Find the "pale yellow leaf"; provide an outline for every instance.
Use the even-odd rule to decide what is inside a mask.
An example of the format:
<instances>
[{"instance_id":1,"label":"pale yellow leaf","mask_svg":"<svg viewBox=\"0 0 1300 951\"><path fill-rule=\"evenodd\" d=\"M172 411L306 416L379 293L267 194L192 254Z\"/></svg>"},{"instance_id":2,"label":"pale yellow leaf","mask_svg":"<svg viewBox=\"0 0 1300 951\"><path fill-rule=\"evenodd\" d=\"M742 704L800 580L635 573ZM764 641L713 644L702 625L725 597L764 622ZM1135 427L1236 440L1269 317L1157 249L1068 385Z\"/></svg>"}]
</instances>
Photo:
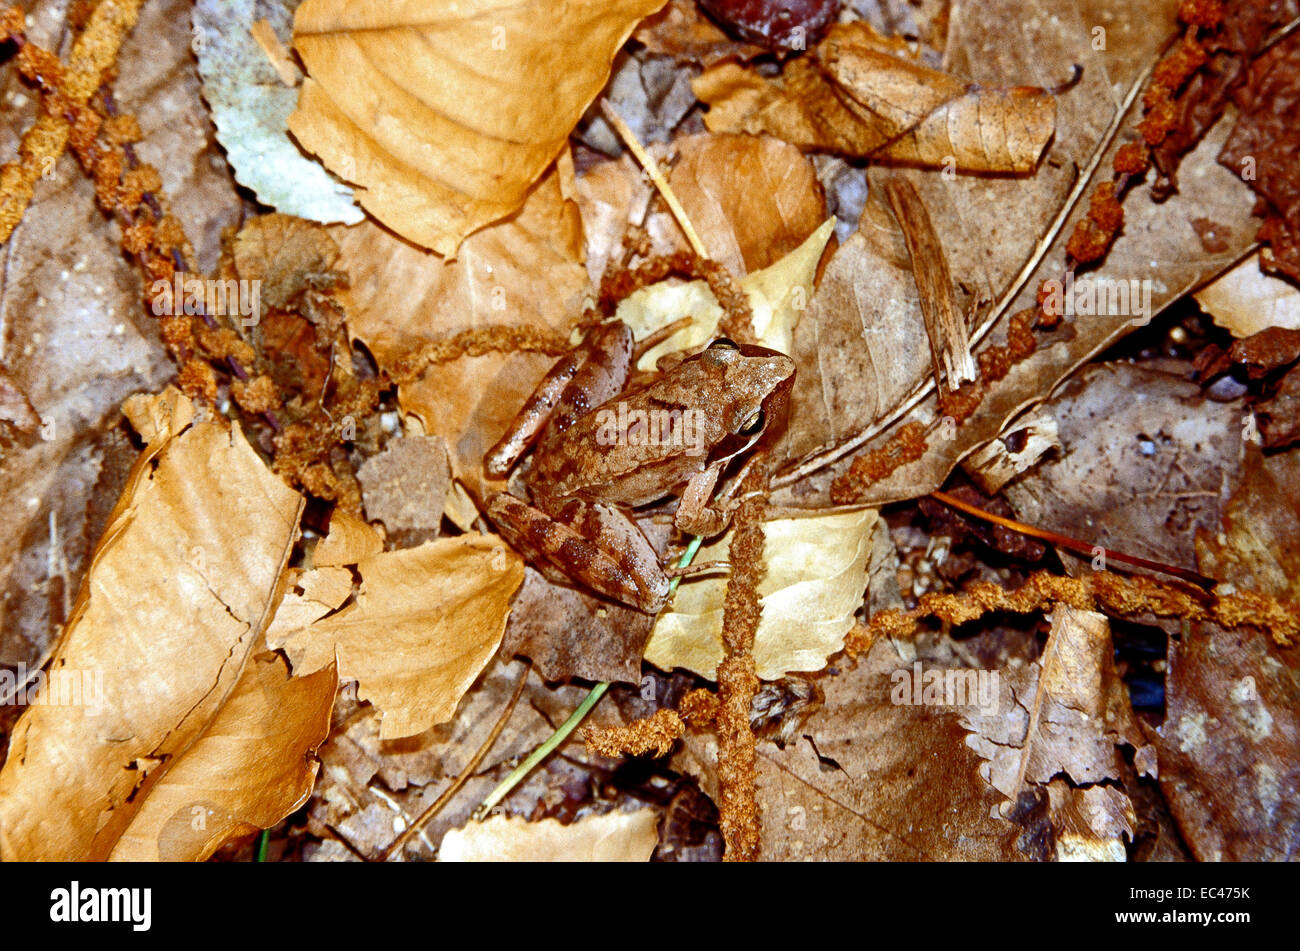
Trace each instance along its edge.
<instances>
[{"instance_id":1,"label":"pale yellow leaf","mask_svg":"<svg viewBox=\"0 0 1300 951\"><path fill-rule=\"evenodd\" d=\"M739 282L752 305L754 330L760 344L784 353L792 346L794 328L811 298L819 260L834 230L832 218L827 220L796 249L769 267L749 274ZM679 282L663 281L638 290L619 303L616 315L632 328L634 337L640 339L685 316L692 317L692 323L646 353L637 365L643 370L653 369L658 358L665 353L704 346L715 336L722 309L704 281Z\"/></svg>"},{"instance_id":2,"label":"pale yellow leaf","mask_svg":"<svg viewBox=\"0 0 1300 951\"><path fill-rule=\"evenodd\" d=\"M760 678L776 680L790 672L820 670L829 656L839 651L864 599L873 528L879 515L874 509L867 509L806 518L776 520L765 523L767 573L758 589L763 610L752 651ZM680 666L711 679L723 657L722 620L727 577L724 573L683 580L670 608L657 618L644 658L665 671ZM696 562L727 560L731 536L731 532L700 549Z\"/></svg>"},{"instance_id":3,"label":"pale yellow leaf","mask_svg":"<svg viewBox=\"0 0 1300 951\"><path fill-rule=\"evenodd\" d=\"M1211 315L1217 325L1229 330L1235 338L1247 337L1272 327L1300 330L1300 288L1288 280L1263 272L1258 253L1242 262L1194 294L1196 301L1205 312Z\"/></svg>"},{"instance_id":4,"label":"pale yellow leaf","mask_svg":"<svg viewBox=\"0 0 1300 951\"><path fill-rule=\"evenodd\" d=\"M307 0L294 15L294 44L309 72L288 125L296 138L336 173L359 186L357 196L364 208L403 237L440 254L453 256L466 235L520 208L528 190L565 147L569 133L608 79L613 58L640 19L663 5L664 0L573 0L560 4L539 0L369 0Z\"/></svg>"},{"instance_id":5,"label":"pale yellow leaf","mask_svg":"<svg viewBox=\"0 0 1300 951\"><path fill-rule=\"evenodd\" d=\"M452 829L444 836L438 855L438 861L452 862L526 861L531 862L644 862L650 859L658 840L656 815L653 810L644 809L633 813L618 812L589 817L567 825L552 819L530 822L518 817L494 816L482 822L471 823L462 829Z\"/></svg>"},{"instance_id":6,"label":"pale yellow leaf","mask_svg":"<svg viewBox=\"0 0 1300 951\"><path fill-rule=\"evenodd\" d=\"M358 696L382 709L381 739L415 735L451 718L459 701L500 645L512 596L523 580L523 561L495 536L460 536L433 541L417 548L381 553L362 559L356 567L362 579L356 602L335 614L287 634L276 631L291 660L296 676L312 673L338 658L340 680L358 680Z\"/></svg>"}]
</instances>

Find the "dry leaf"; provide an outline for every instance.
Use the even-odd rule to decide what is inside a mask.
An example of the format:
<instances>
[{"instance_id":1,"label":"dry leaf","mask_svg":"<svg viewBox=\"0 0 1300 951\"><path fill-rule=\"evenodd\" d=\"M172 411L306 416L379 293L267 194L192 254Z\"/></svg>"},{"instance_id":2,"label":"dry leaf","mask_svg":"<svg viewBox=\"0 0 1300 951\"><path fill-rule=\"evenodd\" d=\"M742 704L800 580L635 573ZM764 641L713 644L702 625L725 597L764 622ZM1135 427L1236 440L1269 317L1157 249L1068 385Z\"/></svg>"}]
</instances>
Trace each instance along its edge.
<instances>
[{"instance_id":1,"label":"dry leaf","mask_svg":"<svg viewBox=\"0 0 1300 951\"><path fill-rule=\"evenodd\" d=\"M312 552L312 565L318 567L353 565L368 556L377 554L383 550L383 539L370 525L340 509L335 509L330 518L329 530L326 538L318 542Z\"/></svg>"},{"instance_id":2,"label":"dry leaf","mask_svg":"<svg viewBox=\"0 0 1300 951\"><path fill-rule=\"evenodd\" d=\"M894 672L902 663L891 645L882 638L853 669L831 669L814 680L825 692L825 702L800 728L794 741L783 749L763 741L757 757L762 861L886 861L1023 860L1027 856L1016 849L1018 827L996 816L998 794L979 777L980 759L964 744L965 733L952 710L933 705L893 703ZM710 735L688 734L674 767L699 775L704 790L716 797L716 740Z\"/></svg>"},{"instance_id":3,"label":"dry leaf","mask_svg":"<svg viewBox=\"0 0 1300 951\"><path fill-rule=\"evenodd\" d=\"M902 54L899 41L888 42L863 21L836 25L810 55L788 61L779 80L766 80L760 73L729 62L709 69L694 82L695 94L711 107L704 121L715 132L767 132L802 148L965 171L1026 173L1034 170L1055 130L1056 111L1053 97L1040 88L989 88L926 67Z\"/></svg>"},{"instance_id":4,"label":"dry leaf","mask_svg":"<svg viewBox=\"0 0 1300 951\"><path fill-rule=\"evenodd\" d=\"M484 821L449 831L442 840L437 860L449 862L491 861L565 862L648 862L658 840L656 813L648 808L631 813L614 813L586 818L564 826L554 819L530 822L518 817L494 816Z\"/></svg>"},{"instance_id":5,"label":"dry leaf","mask_svg":"<svg viewBox=\"0 0 1300 951\"><path fill-rule=\"evenodd\" d=\"M342 293L350 334L364 342L381 366L392 371L404 361L417 361L422 346L445 342L463 331L495 326L567 340L589 287L581 259L581 227L576 208L562 197L558 175L550 175L536 187L521 212L468 238L454 262L445 262L369 223L331 230L341 249L340 267L351 276L351 287ZM426 433L444 438L451 456L453 472L473 494L483 495L482 459L556 358L540 353L492 353L481 356L465 356L429 367L415 380L400 380L399 400L405 410L421 419Z\"/></svg>"},{"instance_id":6,"label":"dry leaf","mask_svg":"<svg viewBox=\"0 0 1300 951\"><path fill-rule=\"evenodd\" d=\"M231 694L271 613L278 580L296 538L301 499L269 472L239 432L216 422L199 422L182 432L159 431L139 461L95 553L89 574L49 670L92 689L98 704L29 706L14 730L0 782L0 839L6 858L92 860L106 858L180 754L200 738Z\"/></svg>"},{"instance_id":7,"label":"dry leaf","mask_svg":"<svg viewBox=\"0 0 1300 951\"><path fill-rule=\"evenodd\" d=\"M841 371L843 360L820 344L819 336L828 333L816 301L797 329L794 354L799 369L790 409L793 423L789 437L792 454L816 443L839 443L838 447L790 462L776 481L778 486L793 482L797 473L816 472L791 489L776 492L773 501L796 509L827 506L831 482L851 465L842 458L846 448L860 453L884 446L897 430L874 422L857 431L869 439L854 438L842 419L820 402L826 378L846 381L833 407L851 407L856 396L887 420L917 421L933 428L922 457L857 490L853 500L867 505L914 497L938 489L953 467L970 452L1001 433L1007 421L1048 394L1062 378L1114 341L1139 326L1230 261L1239 250L1236 244L1224 252L1207 253L1186 219L1209 208L1241 246L1248 242L1250 200L1245 184L1214 161L1230 124L1221 122L1185 161L1181 191L1159 205L1140 189L1125 200L1126 224L1103 265L1088 277L1126 283L1137 279L1140 302L1126 313L1078 315L1056 332L1039 335L1035 352L1012 366L1006 376L990 386L974 415L955 428L955 439L944 436L926 373L913 391L919 402L901 417L914 398L876 400L869 388L876 383L876 374L866 374L858 386L852 371ZM1008 309L1031 306L1039 282L1063 274L1062 248L1055 248ZM837 318L870 329L880 304L862 314L850 311ZM999 325L983 343L1005 345L1005 327ZM892 379L893 395L906 388L903 379ZM912 359L927 369L929 361L913 350ZM865 418L860 412L852 419L855 426ZM895 351L907 356L901 339ZM920 313L914 317L919 334Z\"/></svg>"},{"instance_id":8,"label":"dry leaf","mask_svg":"<svg viewBox=\"0 0 1300 951\"><path fill-rule=\"evenodd\" d=\"M440 525L450 481L450 472L445 443L438 437L408 435L389 442L383 451L367 459L358 471L367 517L383 523L390 533L401 530L430 530L436 534Z\"/></svg>"},{"instance_id":9,"label":"dry leaf","mask_svg":"<svg viewBox=\"0 0 1300 951\"><path fill-rule=\"evenodd\" d=\"M1300 330L1300 288L1284 278L1264 273L1260 266L1260 256L1258 252L1196 292L1194 296L1203 311L1211 315L1216 324L1226 329L1238 338L1248 337L1271 327Z\"/></svg>"},{"instance_id":10,"label":"dry leaf","mask_svg":"<svg viewBox=\"0 0 1300 951\"><path fill-rule=\"evenodd\" d=\"M112 861L205 861L223 842L273 826L306 802L319 767L312 753L327 737L335 694L335 673L332 667L303 678L291 678L286 662L276 654L265 654L251 659L227 701L201 735L183 752L154 787L109 856Z\"/></svg>"},{"instance_id":11,"label":"dry leaf","mask_svg":"<svg viewBox=\"0 0 1300 951\"><path fill-rule=\"evenodd\" d=\"M1165 373L1126 364L1104 364L1088 368L1069 380L1043 408L1054 416L1063 450L1004 488L1005 497L1023 522L1104 548L1195 570L1195 542L1198 532L1218 532L1222 510L1241 460L1242 443L1241 403L1218 403L1205 398L1196 384Z\"/></svg>"},{"instance_id":12,"label":"dry leaf","mask_svg":"<svg viewBox=\"0 0 1300 951\"><path fill-rule=\"evenodd\" d=\"M1243 448L1238 484L1222 509L1220 526L1197 532L1195 541L1197 570L1209 577L1295 601L1300 601L1300 501L1295 488L1300 484L1300 451L1265 455L1251 444Z\"/></svg>"},{"instance_id":13,"label":"dry leaf","mask_svg":"<svg viewBox=\"0 0 1300 951\"><path fill-rule=\"evenodd\" d=\"M774 680L793 672L823 669L828 657L838 652L863 603L877 511L868 510L764 523L766 573L758 589L762 612L752 652L760 678ZM724 655L722 640L723 603L728 580L725 575L707 575L682 581L670 608L658 616L644 658L664 670L683 667L712 680ZM727 561L732 531L701 547L696 562Z\"/></svg>"},{"instance_id":14,"label":"dry leaf","mask_svg":"<svg viewBox=\"0 0 1300 951\"><path fill-rule=\"evenodd\" d=\"M769 136L699 134L677 138L673 144L680 156L669 174L669 182L711 257L739 277L773 265L804 243L826 219L825 205L812 163L793 146Z\"/></svg>"},{"instance_id":15,"label":"dry leaf","mask_svg":"<svg viewBox=\"0 0 1300 951\"><path fill-rule=\"evenodd\" d=\"M281 214L269 214L256 217L245 223L236 236L232 248L235 267L241 279L260 282L259 297L264 303L277 308L293 307L300 294L309 289L323 290L347 281L338 269L339 249L327 230L302 219Z\"/></svg>"},{"instance_id":16,"label":"dry leaf","mask_svg":"<svg viewBox=\"0 0 1300 951\"><path fill-rule=\"evenodd\" d=\"M1057 861L1127 861L1125 837L1131 842L1135 836L1136 815L1132 801L1119 789L1113 786L1072 787L1065 780L1057 778L1048 784L1049 813L1056 840L1055 857Z\"/></svg>"},{"instance_id":17,"label":"dry leaf","mask_svg":"<svg viewBox=\"0 0 1300 951\"><path fill-rule=\"evenodd\" d=\"M1169 639L1165 719L1158 729L1148 731L1158 751L1160 784L1185 841L1199 861L1284 861L1294 859L1300 846L1300 766L1300 663L1294 650L1281 650L1268 638L1206 625L1194 625L1188 639Z\"/></svg>"},{"instance_id":18,"label":"dry leaf","mask_svg":"<svg viewBox=\"0 0 1300 951\"><path fill-rule=\"evenodd\" d=\"M995 711L964 711L961 723L973 732L966 743L989 762L980 770L986 781L1013 803L1029 783L1045 785L1062 772L1076 785L1096 784L1121 778L1124 765L1116 746L1127 743L1139 750L1147 745L1131 710L1126 689L1116 673L1109 625L1105 615L1058 606L1052 613L1052 629L1039 662L1002 671L997 682L1000 696Z\"/></svg>"},{"instance_id":19,"label":"dry leaf","mask_svg":"<svg viewBox=\"0 0 1300 951\"><path fill-rule=\"evenodd\" d=\"M749 274L739 284L751 303L754 331L759 344L782 352L790 352L794 331L811 296L819 259L834 230L834 219L828 219L795 250L770 267ZM668 280L639 289L620 302L615 315L632 329L635 338L640 339L685 316L693 318L690 325L649 350L639 360L638 369L653 370L660 355L700 347L712 340L723 311L704 281L679 282Z\"/></svg>"},{"instance_id":20,"label":"dry leaf","mask_svg":"<svg viewBox=\"0 0 1300 951\"><path fill-rule=\"evenodd\" d=\"M297 104L299 71L288 61L295 85L287 87L252 32L255 22L265 23L281 43L290 40L292 14L299 0L197 0L193 10L194 48L205 99L210 107L217 134L238 181L256 193L260 202L287 214L315 221L355 224L363 219L363 212L354 204L351 190L302 153L288 135L288 119Z\"/></svg>"},{"instance_id":21,"label":"dry leaf","mask_svg":"<svg viewBox=\"0 0 1300 951\"><path fill-rule=\"evenodd\" d=\"M613 57L641 18L659 8L664 0L578 0L561 6L545 2L516 3L499 0L405 0L395 3L306 0L294 16L294 44L309 71L289 127L297 139L345 180L357 183L362 207L401 235L442 255L454 256L465 236L519 209L531 187L565 147L568 134L608 78Z\"/></svg>"},{"instance_id":22,"label":"dry leaf","mask_svg":"<svg viewBox=\"0 0 1300 951\"><path fill-rule=\"evenodd\" d=\"M359 681L358 696L385 711L380 734L382 739L415 735L452 717L458 702L499 647L512 596L523 580L523 562L495 536L461 536L434 541L413 549L382 553L364 558L356 566L362 580L356 603L307 627L290 632L274 631L267 643L286 649L297 677L314 672L338 658L339 679Z\"/></svg>"}]
</instances>

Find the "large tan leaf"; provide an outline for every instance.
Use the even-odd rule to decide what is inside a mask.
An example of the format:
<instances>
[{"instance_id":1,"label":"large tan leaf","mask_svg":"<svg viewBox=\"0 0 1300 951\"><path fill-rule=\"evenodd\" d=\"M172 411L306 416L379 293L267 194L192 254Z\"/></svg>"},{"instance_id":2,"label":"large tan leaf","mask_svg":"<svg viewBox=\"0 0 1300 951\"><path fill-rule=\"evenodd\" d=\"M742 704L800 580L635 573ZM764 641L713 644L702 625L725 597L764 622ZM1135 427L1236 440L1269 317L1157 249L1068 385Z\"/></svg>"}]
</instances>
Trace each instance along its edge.
<instances>
[{"instance_id":1,"label":"large tan leaf","mask_svg":"<svg viewBox=\"0 0 1300 951\"><path fill-rule=\"evenodd\" d=\"M542 0L401 0L359 3L354 0L309 0L295 12L294 43L309 72L288 127L302 144L344 179L357 183L359 200L365 209L403 236L442 255L454 255L465 236L519 208L529 188L564 148L567 136L606 81L614 55L641 18L659 8L665 0L572 0L559 4Z\"/></svg>"},{"instance_id":2,"label":"large tan leaf","mask_svg":"<svg viewBox=\"0 0 1300 951\"><path fill-rule=\"evenodd\" d=\"M482 822L451 830L444 836L438 857L439 861L622 862L648 862L658 840L657 817L653 810L644 809L633 813L614 813L589 817L564 826L553 818L531 823L517 817L494 816Z\"/></svg>"},{"instance_id":3,"label":"large tan leaf","mask_svg":"<svg viewBox=\"0 0 1300 951\"><path fill-rule=\"evenodd\" d=\"M712 132L768 132L800 147L968 171L1032 172L1055 129L1055 106L1052 96L1040 89L1026 87L988 88L927 67L906 56L901 43L883 40L865 21L835 26L810 55L789 60L780 78L771 81L756 71L729 62L709 69L693 83L697 95L711 107L705 121Z\"/></svg>"},{"instance_id":4,"label":"large tan leaf","mask_svg":"<svg viewBox=\"0 0 1300 951\"><path fill-rule=\"evenodd\" d=\"M229 839L274 825L307 801L319 767L312 754L328 735L335 694L335 673L332 667L303 678L291 678L286 662L276 654L262 654L250 660L229 698L198 739L185 750L156 785L109 856L113 861L203 861Z\"/></svg>"},{"instance_id":5,"label":"large tan leaf","mask_svg":"<svg viewBox=\"0 0 1300 951\"><path fill-rule=\"evenodd\" d=\"M270 646L286 648L296 676L313 673L338 658L340 680L358 679L358 695L384 710L380 739L415 735L452 717L458 702L500 646L512 596L523 580L523 562L495 536L461 536L433 541L417 548L382 553L361 559L357 566L362 580L356 603L329 617L293 631L275 631ZM316 606L329 610L327 601Z\"/></svg>"},{"instance_id":6,"label":"large tan leaf","mask_svg":"<svg viewBox=\"0 0 1300 951\"><path fill-rule=\"evenodd\" d=\"M365 342L383 368L394 369L415 358L422 346L448 340L461 332L491 326L504 326L566 340L590 285L581 262L581 226L575 206L564 199L558 174L551 174L534 188L520 212L467 238L454 262L445 261L402 240L372 223L330 229L340 248L339 267L350 275L351 287L343 293L349 333ZM472 490L480 491L483 455L501 434L556 357L535 353L489 353L436 364L403 381L398 395L404 410L419 417L427 434L439 436L447 443L454 474Z\"/></svg>"},{"instance_id":7,"label":"large tan leaf","mask_svg":"<svg viewBox=\"0 0 1300 951\"><path fill-rule=\"evenodd\" d=\"M842 649L844 637L863 603L877 511L870 509L765 523L767 571L758 589L762 612L752 651L760 678L777 679L790 672L822 669L828 657ZM664 670L682 667L712 679L724 655L722 639L723 605L728 580L725 575L709 575L682 581L670 608L658 617L644 658ZM701 548L696 561L728 560L731 531Z\"/></svg>"},{"instance_id":8,"label":"large tan leaf","mask_svg":"<svg viewBox=\"0 0 1300 951\"><path fill-rule=\"evenodd\" d=\"M301 498L270 473L237 429L215 421L187 424L193 410L175 393L136 409L135 418L152 418L151 438L104 533L74 611L49 668L94 686L99 704L30 705L14 729L0 781L0 847L7 859L105 859L175 760L204 733L233 690L273 608L278 580L296 537Z\"/></svg>"}]
</instances>

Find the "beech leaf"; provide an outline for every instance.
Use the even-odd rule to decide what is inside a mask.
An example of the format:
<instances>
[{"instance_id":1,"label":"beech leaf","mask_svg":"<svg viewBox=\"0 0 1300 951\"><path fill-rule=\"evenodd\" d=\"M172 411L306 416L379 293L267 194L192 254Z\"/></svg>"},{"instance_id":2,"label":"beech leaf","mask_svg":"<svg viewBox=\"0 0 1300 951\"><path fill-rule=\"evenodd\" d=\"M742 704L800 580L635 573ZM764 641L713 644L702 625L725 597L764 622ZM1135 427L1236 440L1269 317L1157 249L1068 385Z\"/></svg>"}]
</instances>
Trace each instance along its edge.
<instances>
[{"instance_id":1,"label":"beech leaf","mask_svg":"<svg viewBox=\"0 0 1300 951\"><path fill-rule=\"evenodd\" d=\"M439 850L438 860L445 862L497 861L564 862L648 862L658 840L656 813L648 808L631 813L618 812L588 817L567 825L552 818L530 823L519 817L494 816L484 821L448 831Z\"/></svg>"},{"instance_id":2,"label":"beech leaf","mask_svg":"<svg viewBox=\"0 0 1300 951\"><path fill-rule=\"evenodd\" d=\"M194 47L205 98L210 106L218 140L225 149L237 181L255 192L261 202L283 213L323 223L358 223L365 215L354 203L351 189L334 178L320 164L306 156L288 135L288 120L298 100L298 89L285 85L252 34L254 23L265 19L281 43L289 41L293 0L197 0L193 11Z\"/></svg>"},{"instance_id":3,"label":"beech leaf","mask_svg":"<svg viewBox=\"0 0 1300 951\"><path fill-rule=\"evenodd\" d=\"M152 411L135 402L135 412L157 422L104 532L50 669L81 680L83 695L92 692L97 702L30 704L14 728L0 782L0 846L8 860L101 860L109 855L179 756L201 738L233 691L271 613L277 584L296 537L302 500L266 468L238 429L216 422L187 423L193 410L172 390Z\"/></svg>"},{"instance_id":4,"label":"beech leaf","mask_svg":"<svg viewBox=\"0 0 1300 951\"><path fill-rule=\"evenodd\" d=\"M530 188L564 148L570 131L606 82L614 56L640 19L663 5L664 0L577 0L559 5L542 0L401 0L387 3L346 0L306 0L294 15L294 43L309 72L288 126L299 141L341 177L357 184L362 207L403 237L445 256L454 256L466 235L520 208Z\"/></svg>"},{"instance_id":5,"label":"beech leaf","mask_svg":"<svg viewBox=\"0 0 1300 951\"><path fill-rule=\"evenodd\" d=\"M523 562L499 539L492 536L462 536L437 540L416 548L371 555L356 564L362 583L355 603L311 625L288 632L277 628L268 640L272 647L284 646L298 677L321 669L337 656L340 680L358 679L358 695L384 710L380 736L385 739L415 735L451 718L459 701L500 646L512 596L523 580Z\"/></svg>"},{"instance_id":6,"label":"beech leaf","mask_svg":"<svg viewBox=\"0 0 1300 951\"><path fill-rule=\"evenodd\" d=\"M765 523L767 573L758 588L762 612L752 651L760 679L777 679L790 672L820 670L829 657L843 648L844 635L853 627L855 613L862 607L877 511L865 510L796 519L775 520ZM681 666L712 680L724 655L722 639L723 606L728 580L726 576L707 575L682 581L671 607L657 618L644 658L664 670ZM701 548L696 561L727 560L732 531Z\"/></svg>"}]
</instances>

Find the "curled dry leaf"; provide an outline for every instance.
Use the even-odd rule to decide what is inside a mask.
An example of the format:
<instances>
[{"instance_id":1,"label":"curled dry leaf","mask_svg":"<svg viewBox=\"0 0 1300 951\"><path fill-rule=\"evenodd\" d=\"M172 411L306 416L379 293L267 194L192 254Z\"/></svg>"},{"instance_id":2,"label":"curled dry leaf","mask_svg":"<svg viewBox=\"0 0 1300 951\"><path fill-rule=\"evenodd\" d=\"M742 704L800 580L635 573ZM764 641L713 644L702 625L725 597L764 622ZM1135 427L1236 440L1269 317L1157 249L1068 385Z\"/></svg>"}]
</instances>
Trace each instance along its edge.
<instances>
[{"instance_id":1,"label":"curled dry leaf","mask_svg":"<svg viewBox=\"0 0 1300 951\"><path fill-rule=\"evenodd\" d=\"M444 836L438 855L438 861L623 862L644 862L649 860L658 841L657 816L654 810L644 809L629 813L618 812L589 817L567 825L551 819L530 823L519 817L497 816L450 831Z\"/></svg>"},{"instance_id":2,"label":"curled dry leaf","mask_svg":"<svg viewBox=\"0 0 1300 951\"><path fill-rule=\"evenodd\" d=\"M1030 784L1047 785L1057 774L1066 773L1075 785L1089 785L1122 778L1124 765L1116 746L1128 743L1140 752L1147 744L1131 710L1126 690L1114 667L1112 638L1106 617L1095 612L1076 610L1062 605L1053 610L1051 631L1039 662L1010 668L994 679L998 699L991 709L970 710L962 715L962 724L973 732L966 743L989 762L981 771L986 781L1012 802Z\"/></svg>"},{"instance_id":3,"label":"curled dry leaf","mask_svg":"<svg viewBox=\"0 0 1300 951\"><path fill-rule=\"evenodd\" d=\"M988 88L927 67L907 56L902 42L885 40L863 21L835 26L810 55L788 60L779 79L769 80L757 72L729 62L710 68L693 83L697 96L711 107L704 121L712 132L767 132L802 148L966 171L1027 173L1033 171L1055 129L1055 99L1042 89L1028 87Z\"/></svg>"},{"instance_id":4,"label":"curled dry leaf","mask_svg":"<svg viewBox=\"0 0 1300 951\"><path fill-rule=\"evenodd\" d=\"M301 75L291 61L284 61L293 82L287 86L254 36L254 23L266 23L279 43L289 42L293 10L299 0L197 0L193 11L194 47L204 97L209 104L218 140L224 147L237 181L254 191L261 202L283 213L319 222L359 223L364 212L354 204L351 190L302 153L288 135L288 120L298 100L296 84Z\"/></svg>"},{"instance_id":5,"label":"curled dry leaf","mask_svg":"<svg viewBox=\"0 0 1300 951\"><path fill-rule=\"evenodd\" d=\"M278 627L267 636L270 646L285 648L297 676L313 673L338 658L340 680L358 680L358 696L384 710L380 739L415 735L453 716L458 702L500 646L512 595L523 580L523 562L495 536L461 536L434 541L413 549L385 552L364 558L356 565L362 581L355 604L291 632Z\"/></svg>"},{"instance_id":6,"label":"curled dry leaf","mask_svg":"<svg viewBox=\"0 0 1300 951\"><path fill-rule=\"evenodd\" d=\"M180 755L154 787L109 856L112 861L204 861L226 841L272 826L303 805L310 794L319 766L312 754L328 735L337 682L333 665L307 677L291 677L286 663L279 655L267 653L251 658L228 699L200 736Z\"/></svg>"},{"instance_id":7,"label":"curled dry leaf","mask_svg":"<svg viewBox=\"0 0 1300 951\"><path fill-rule=\"evenodd\" d=\"M759 678L776 680L791 672L819 670L839 650L863 603L877 511L871 509L764 523L766 574L758 589L762 611L752 650ZM713 680L724 655L722 627L727 576L707 575L681 582L671 608L658 617L644 659L665 670L680 666ZM696 562L727 561L732 531L701 548Z\"/></svg>"},{"instance_id":8,"label":"curled dry leaf","mask_svg":"<svg viewBox=\"0 0 1300 951\"><path fill-rule=\"evenodd\" d=\"M641 18L662 6L664 0L578 0L560 5L540 0L519 3L502 0L403 0L395 3L307 0L294 15L294 44L310 73L288 125L298 140L341 177L357 184L362 207L402 236L441 255L454 256L466 235L519 209L531 187L565 147L567 136L608 78L613 57Z\"/></svg>"},{"instance_id":9,"label":"curled dry leaf","mask_svg":"<svg viewBox=\"0 0 1300 951\"><path fill-rule=\"evenodd\" d=\"M0 781L0 840L7 859L92 860L107 858L181 754L200 739L229 700L272 611L278 581L296 537L301 499L268 471L238 430L216 422L188 423L193 411L171 392L153 410L136 404L135 413L158 421L104 533L50 669L95 701L71 705L31 704L14 729Z\"/></svg>"},{"instance_id":10,"label":"curled dry leaf","mask_svg":"<svg viewBox=\"0 0 1300 951\"><path fill-rule=\"evenodd\" d=\"M1261 268L1259 254L1254 254L1195 293L1196 300L1202 309L1213 317L1215 323L1239 338L1248 337L1272 327L1300 330L1300 287L1284 278L1265 273Z\"/></svg>"}]
</instances>

